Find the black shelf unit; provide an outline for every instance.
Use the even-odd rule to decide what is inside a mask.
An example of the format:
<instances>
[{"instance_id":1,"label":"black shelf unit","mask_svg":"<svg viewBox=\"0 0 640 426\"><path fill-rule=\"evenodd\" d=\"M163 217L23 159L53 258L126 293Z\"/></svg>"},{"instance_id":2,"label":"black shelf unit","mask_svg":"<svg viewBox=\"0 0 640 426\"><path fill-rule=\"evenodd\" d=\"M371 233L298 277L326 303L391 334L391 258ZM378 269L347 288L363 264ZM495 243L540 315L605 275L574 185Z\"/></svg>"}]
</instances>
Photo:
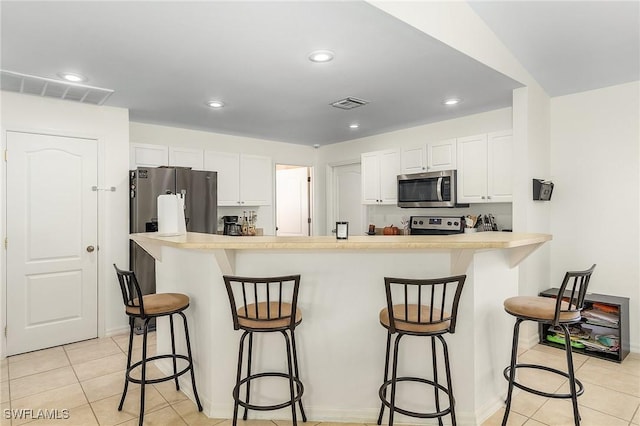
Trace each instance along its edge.
<instances>
[{"instance_id":1,"label":"black shelf unit","mask_svg":"<svg viewBox=\"0 0 640 426\"><path fill-rule=\"evenodd\" d=\"M590 308L596 303L607 305L617 308L618 314L618 327L613 327L590 323L583 315L583 323L586 327L601 331L601 333L614 334L618 336L620 341L620 349L615 352L604 352L582 348L571 348L576 353L581 353L590 356L620 363L626 358L630 351L629 310L629 298L592 293L588 293L585 298L585 310ZM540 343L545 345L559 348L564 350L564 344L559 344L546 340L547 332L550 327L547 323L539 325L539 338ZM539 296L556 298L560 288L551 288L540 293ZM564 297L570 297L569 291L565 291Z\"/></svg>"}]
</instances>

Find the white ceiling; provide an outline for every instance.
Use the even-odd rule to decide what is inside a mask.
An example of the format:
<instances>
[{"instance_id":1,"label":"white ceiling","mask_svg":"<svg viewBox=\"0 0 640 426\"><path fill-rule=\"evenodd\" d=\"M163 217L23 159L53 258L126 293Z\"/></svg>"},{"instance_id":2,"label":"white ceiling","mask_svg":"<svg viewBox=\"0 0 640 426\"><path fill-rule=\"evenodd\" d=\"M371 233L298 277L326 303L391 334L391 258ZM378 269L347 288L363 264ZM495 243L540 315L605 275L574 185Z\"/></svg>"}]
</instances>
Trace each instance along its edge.
<instances>
[{"instance_id":1,"label":"white ceiling","mask_svg":"<svg viewBox=\"0 0 640 426\"><path fill-rule=\"evenodd\" d=\"M246 2L113 2L1 1L1 67L5 70L55 79L60 71L76 71L89 77L87 84L114 90L105 105L129 108L131 121L158 124L309 145L322 145L510 106L512 90L521 84L470 58L363 1ZM591 2L548 2L473 2L472 6L550 94L564 94L638 79L638 1L622 3L598 2L595 8ZM346 112L328 104L349 96L369 100L370 104ZM306 56L314 49L332 49L336 58L330 63L314 64ZM213 98L224 100L226 108L211 111L204 103ZM441 101L450 96L462 97L464 101L455 107L445 107ZM361 124L358 130L348 129L353 122Z\"/></svg>"}]
</instances>

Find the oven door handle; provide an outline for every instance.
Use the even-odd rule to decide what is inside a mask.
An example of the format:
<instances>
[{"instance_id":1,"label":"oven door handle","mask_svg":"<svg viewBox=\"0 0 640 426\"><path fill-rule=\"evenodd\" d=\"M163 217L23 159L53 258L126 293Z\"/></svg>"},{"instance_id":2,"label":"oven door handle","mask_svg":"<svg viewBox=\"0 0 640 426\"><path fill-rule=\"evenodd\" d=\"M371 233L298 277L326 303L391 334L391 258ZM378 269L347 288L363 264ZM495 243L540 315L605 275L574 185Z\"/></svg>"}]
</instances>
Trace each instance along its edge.
<instances>
[{"instance_id":1,"label":"oven door handle","mask_svg":"<svg viewBox=\"0 0 640 426\"><path fill-rule=\"evenodd\" d=\"M443 201L442 194L442 188L443 178L441 177L439 177L437 181L437 195L438 201Z\"/></svg>"}]
</instances>

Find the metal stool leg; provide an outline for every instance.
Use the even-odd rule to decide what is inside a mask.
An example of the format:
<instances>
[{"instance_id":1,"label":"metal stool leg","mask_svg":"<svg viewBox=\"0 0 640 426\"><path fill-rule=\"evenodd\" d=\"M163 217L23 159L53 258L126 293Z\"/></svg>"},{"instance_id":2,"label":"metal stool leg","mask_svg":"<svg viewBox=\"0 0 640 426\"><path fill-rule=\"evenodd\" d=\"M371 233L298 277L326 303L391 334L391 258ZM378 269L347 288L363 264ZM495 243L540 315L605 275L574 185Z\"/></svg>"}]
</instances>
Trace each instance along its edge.
<instances>
[{"instance_id":1,"label":"metal stool leg","mask_svg":"<svg viewBox=\"0 0 640 426\"><path fill-rule=\"evenodd\" d=\"M385 383L388 379L389 362L391 345L391 334L389 331L387 334L387 342L386 349L385 364L383 382L381 383ZM381 401L381 406L380 411L377 422L378 425L381 425L384 409L385 405ZM383 396L386 397L386 387L383 392Z\"/></svg>"},{"instance_id":2,"label":"metal stool leg","mask_svg":"<svg viewBox=\"0 0 640 426\"><path fill-rule=\"evenodd\" d=\"M188 356L191 367L190 369L193 393L198 407L198 412L203 410L197 391L196 387L194 367L189 335L187 321L186 317L183 312L179 312L183 320L185 334L185 338Z\"/></svg>"},{"instance_id":3,"label":"metal stool leg","mask_svg":"<svg viewBox=\"0 0 640 426\"><path fill-rule=\"evenodd\" d=\"M292 328L291 333L291 340L292 344L293 354L294 369L296 377L299 381L300 377L299 374L297 354L294 330ZM302 404L302 400L299 400L299 406L303 422L307 422L307 418Z\"/></svg>"},{"instance_id":4,"label":"metal stool leg","mask_svg":"<svg viewBox=\"0 0 640 426\"><path fill-rule=\"evenodd\" d=\"M572 351L570 341L570 333L568 327L564 324L560 324L560 325L564 332L565 344L565 349L569 379L570 391L573 408L574 416L574 420L575 426L580 426L580 418L577 399L577 394L575 376L572 355Z\"/></svg>"},{"instance_id":5,"label":"metal stool leg","mask_svg":"<svg viewBox=\"0 0 640 426\"><path fill-rule=\"evenodd\" d=\"M249 336L248 357L247 364L247 377L251 376L252 357L253 339L253 333L250 333ZM250 385L251 381L247 381L246 386L246 403L249 404L250 394ZM247 421L248 408L244 406L243 420Z\"/></svg>"},{"instance_id":6,"label":"metal stool leg","mask_svg":"<svg viewBox=\"0 0 640 426\"><path fill-rule=\"evenodd\" d=\"M177 373L176 357L175 341L174 330L173 315L169 315L170 325L171 344L172 350L173 360L172 358L173 369L173 373L175 376ZM178 391L180 390L177 376L176 375L175 379L176 390Z\"/></svg>"},{"instance_id":7,"label":"metal stool leg","mask_svg":"<svg viewBox=\"0 0 640 426\"><path fill-rule=\"evenodd\" d=\"M510 410L512 395L514 386L515 376L515 367L517 359L517 350L519 335L519 326L523 320L518 318L514 326L510 367L508 386L508 390L507 394L505 412L502 422L502 426L506 426Z\"/></svg>"},{"instance_id":8,"label":"metal stool leg","mask_svg":"<svg viewBox=\"0 0 640 426\"><path fill-rule=\"evenodd\" d=\"M143 339L141 371L140 396L140 407L139 426L143 426L143 422L145 401L146 370L147 348L148 325L149 325L150 318L146 318L144 321L143 335Z\"/></svg>"},{"instance_id":9,"label":"metal stool leg","mask_svg":"<svg viewBox=\"0 0 640 426\"><path fill-rule=\"evenodd\" d=\"M438 383L437 355L435 341L435 337L433 336L430 338L431 342L432 353L433 375L433 380L435 384L434 388L435 400L436 411L439 412L440 410L439 392ZM438 417L438 422L439 426L443 425L441 417Z\"/></svg>"},{"instance_id":10,"label":"metal stool leg","mask_svg":"<svg viewBox=\"0 0 640 426\"><path fill-rule=\"evenodd\" d=\"M449 357L448 348L445 340L443 336L439 335L438 337L442 344L444 355L445 365L445 369L447 381L448 394L449 398L450 408L450 413L452 421L452 425L455 426L456 425L455 408L455 400L453 395L452 382ZM439 422L441 422L441 418L439 418Z\"/></svg>"},{"instance_id":11,"label":"metal stool leg","mask_svg":"<svg viewBox=\"0 0 640 426\"><path fill-rule=\"evenodd\" d=\"M238 363L237 368L236 385L233 392L234 404L234 410L233 415L232 426L237 426L237 422L239 402L239 387L241 379L242 367L242 363L244 347L244 341L247 335L251 333L245 331L241 337L239 344Z\"/></svg>"},{"instance_id":12,"label":"metal stool leg","mask_svg":"<svg viewBox=\"0 0 640 426\"><path fill-rule=\"evenodd\" d=\"M134 330L134 317L129 317L130 330L129 341L127 359L127 365L125 373L124 390L120 402L118 406L118 411L122 410L128 388L129 381L127 376L130 372L132 353L133 340Z\"/></svg>"},{"instance_id":13,"label":"metal stool leg","mask_svg":"<svg viewBox=\"0 0 640 426\"><path fill-rule=\"evenodd\" d=\"M399 345L402 334L398 334L395 339L394 346L394 351L392 373L392 380L391 387L392 385L391 393L389 422L389 426L393 426L393 420L395 408L395 402L397 379L397 371L398 359Z\"/></svg>"},{"instance_id":14,"label":"metal stool leg","mask_svg":"<svg viewBox=\"0 0 640 426\"><path fill-rule=\"evenodd\" d=\"M297 426L297 421L295 399L296 394L294 388L294 373L292 359L292 353L290 341L289 337L285 330L281 331L284 337L286 345L287 359L289 379L290 395L291 399L292 419L293 426Z\"/></svg>"}]
</instances>

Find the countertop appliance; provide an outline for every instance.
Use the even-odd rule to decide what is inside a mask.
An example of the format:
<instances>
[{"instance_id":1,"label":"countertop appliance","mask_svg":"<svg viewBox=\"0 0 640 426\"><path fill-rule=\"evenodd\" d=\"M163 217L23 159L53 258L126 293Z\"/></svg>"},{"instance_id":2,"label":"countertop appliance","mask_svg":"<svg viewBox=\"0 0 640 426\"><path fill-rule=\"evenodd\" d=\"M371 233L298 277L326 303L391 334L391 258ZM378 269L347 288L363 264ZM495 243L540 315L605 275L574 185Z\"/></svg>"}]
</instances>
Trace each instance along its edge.
<instances>
[{"instance_id":1,"label":"countertop appliance","mask_svg":"<svg viewBox=\"0 0 640 426\"><path fill-rule=\"evenodd\" d=\"M191 170L190 168L164 167L152 168L140 167L130 172L130 233L156 232L158 228L157 199L159 195L170 193L184 193L186 230L190 232L198 232L215 234L217 230L218 219L217 214L217 172ZM143 294L152 294L156 292L155 279L155 262L153 258L134 242L130 240L130 267L135 273Z\"/></svg>"},{"instance_id":2,"label":"countertop appliance","mask_svg":"<svg viewBox=\"0 0 640 426\"><path fill-rule=\"evenodd\" d=\"M223 231L223 235L236 236L241 236L242 234L241 230L241 226L238 222L238 215L234 216L224 216L222 217L224 225Z\"/></svg>"},{"instance_id":3,"label":"countertop appliance","mask_svg":"<svg viewBox=\"0 0 640 426\"><path fill-rule=\"evenodd\" d=\"M464 232L464 222L461 216L412 216L410 219L410 235L441 235L458 234Z\"/></svg>"},{"instance_id":4,"label":"countertop appliance","mask_svg":"<svg viewBox=\"0 0 640 426\"><path fill-rule=\"evenodd\" d=\"M398 189L397 193L398 197L397 206L403 208L456 207L469 206L457 204L456 194L457 190L456 176L457 176L456 170L445 170L447 171L430 172L410 174L398 175L397 180Z\"/></svg>"}]
</instances>

